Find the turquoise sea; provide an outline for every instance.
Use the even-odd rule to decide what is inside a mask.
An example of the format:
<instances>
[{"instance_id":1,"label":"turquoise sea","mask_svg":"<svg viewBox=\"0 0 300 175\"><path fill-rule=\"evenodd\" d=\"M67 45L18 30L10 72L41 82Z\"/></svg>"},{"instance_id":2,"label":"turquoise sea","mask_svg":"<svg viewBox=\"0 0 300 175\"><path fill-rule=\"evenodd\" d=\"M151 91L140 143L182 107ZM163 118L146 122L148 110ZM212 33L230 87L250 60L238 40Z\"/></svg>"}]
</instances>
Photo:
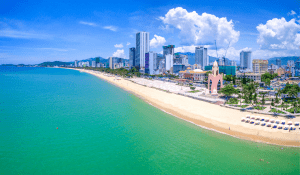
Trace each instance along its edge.
<instances>
[{"instance_id":1,"label":"turquoise sea","mask_svg":"<svg viewBox=\"0 0 300 175\"><path fill-rule=\"evenodd\" d=\"M299 174L299 148L294 148L257 143L243 140L204 129L170 115L148 104L131 94L96 77L79 71L53 68L30 68L0 67L0 175L5 174L25 174L32 175L37 174L48 175L70 174L74 175L79 174L190 174Z\"/></svg>"}]
</instances>

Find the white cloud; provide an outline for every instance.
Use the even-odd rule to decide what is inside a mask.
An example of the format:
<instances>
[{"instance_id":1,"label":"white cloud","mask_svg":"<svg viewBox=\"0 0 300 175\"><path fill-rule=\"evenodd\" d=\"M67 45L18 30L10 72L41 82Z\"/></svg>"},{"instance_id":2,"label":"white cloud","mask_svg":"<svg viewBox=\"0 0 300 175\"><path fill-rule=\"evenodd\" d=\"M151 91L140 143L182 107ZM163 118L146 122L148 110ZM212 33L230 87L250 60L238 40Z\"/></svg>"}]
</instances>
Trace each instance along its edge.
<instances>
[{"instance_id":1,"label":"white cloud","mask_svg":"<svg viewBox=\"0 0 300 175\"><path fill-rule=\"evenodd\" d=\"M70 51L68 49L54 48L39 48L37 49L46 50L51 50L56 51L65 52ZM74 50L73 48L72 50Z\"/></svg>"},{"instance_id":2,"label":"white cloud","mask_svg":"<svg viewBox=\"0 0 300 175\"><path fill-rule=\"evenodd\" d=\"M98 26L94 23L89 22L81 21L78 23L85 25L94 26Z\"/></svg>"},{"instance_id":3,"label":"white cloud","mask_svg":"<svg viewBox=\"0 0 300 175\"><path fill-rule=\"evenodd\" d=\"M122 43L120 44L115 44L114 47L119 48L123 48L123 44Z\"/></svg>"},{"instance_id":4,"label":"white cloud","mask_svg":"<svg viewBox=\"0 0 300 175\"><path fill-rule=\"evenodd\" d=\"M270 20L264 25L265 24L260 24L260 25L256 27L259 33L258 40L257 38L257 43L259 44L261 49L289 49L287 50L293 49L297 49L297 43L299 46L300 35L296 33L300 32L300 25L295 23L295 19L291 19L288 23L284 18L279 19L275 18L271 20Z\"/></svg>"},{"instance_id":5,"label":"white cloud","mask_svg":"<svg viewBox=\"0 0 300 175\"><path fill-rule=\"evenodd\" d=\"M255 50L254 52L253 50L252 57L254 59L267 59L275 57L279 57L294 56L299 56L300 54L300 50Z\"/></svg>"},{"instance_id":6,"label":"white cloud","mask_svg":"<svg viewBox=\"0 0 300 175\"><path fill-rule=\"evenodd\" d=\"M117 51L113 53L113 57L126 58L125 54L124 49L118 49Z\"/></svg>"},{"instance_id":7,"label":"white cloud","mask_svg":"<svg viewBox=\"0 0 300 175\"><path fill-rule=\"evenodd\" d=\"M115 32L116 30L117 32L117 27L113 26L106 26L102 28L107 29Z\"/></svg>"},{"instance_id":8,"label":"white cloud","mask_svg":"<svg viewBox=\"0 0 300 175\"><path fill-rule=\"evenodd\" d=\"M128 41L126 45L128 46L132 43L129 42Z\"/></svg>"},{"instance_id":9,"label":"white cloud","mask_svg":"<svg viewBox=\"0 0 300 175\"><path fill-rule=\"evenodd\" d=\"M178 52L188 52L195 53L195 47L197 46L194 45L190 45L192 46L185 46L179 47L175 47L174 51L175 53Z\"/></svg>"},{"instance_id":10,"label":"white cloud","mask_svg":"<svg viewBox=\"0 0 300 175\"><path fill-rule=\"evenodd\" d=\"M241 32L234 30L234 25L231 19L229 22L226 17L219 18L214 15L204 13L201 15L194 11L193 12L189 12L181 7L177 7L177 8L169 10L165 17L160 17L164 24L169 26L164 27L167 29L170 25L180 30L179 38L181 39L181 44L185 45L189 45L196 44L194 45L202 44L213 45L216 39L218 46L227 46L230 41L232 45L238 41Z\"/></svg>"},{"instance_id":11,"label":"white cloud","mask_svg":"<svg viewBox=\"0 0 300 175\"><path fill-rule=\"evenodd\" d=\"M160 47L158 46L163 46L164 45L166 41L164 37L156 35L155 34L153 39L151 39L150 43L150 47L155 48Z\"/></svg>"},{"instance_id":12,"label":"white cloud","mask_svg":"<svg viewBox=\"0 0 300 175\"><path fill-rule=\"evenodd\" d=\"M29 32L27 31L21 31L10 29L2 29L4 30L0 30L0 37L14 38L25 39L47 39L52 37L49 35L42 34L34 32L34 31Z\"/></svg>"},{"instance_id":13,"label":"white cloud","mask_svg":"<svg viewBox=\"0 0 300 175\"><path fill-rule=\"evenodd\" d=\"M289 15L296 15L296 12L292 10L290 10L292 11L287 14Z\"/></svg>"},{"instance_id":14,"label":"white cloud","mask_svg":"<svg viewBox=\"0 0 300 175\"><path fill-rule=\"evenodd\" d=\"M230 59L231 60L239 60L240 58L240 52L243 51L252 51L252 48L248 48L248 47L242 49L238 49L238 50L233 47L229 47L228 50L226 47L224 50L224 48L218 49L218 57L222 57L225 56L225 57ZM211 48L213 49L208 49L208 55L210 56L217 57L217 54L215 48ZM226 50L226 49L227 49L227 53ZM225 55L226 54L226 57Z\"/></svg>"}]
</instances>

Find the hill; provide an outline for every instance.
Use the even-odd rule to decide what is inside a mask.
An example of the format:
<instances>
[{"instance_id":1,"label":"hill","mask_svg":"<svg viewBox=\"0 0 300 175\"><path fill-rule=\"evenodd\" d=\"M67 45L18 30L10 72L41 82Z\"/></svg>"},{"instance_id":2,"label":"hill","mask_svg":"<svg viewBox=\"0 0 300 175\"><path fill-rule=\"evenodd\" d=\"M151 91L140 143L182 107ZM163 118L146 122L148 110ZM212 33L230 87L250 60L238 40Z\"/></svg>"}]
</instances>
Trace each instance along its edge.
<instances>
[{"instance_id":1,"label":"hill","mask_svg":"<svg viewBox=\"0 0 300 175\"><path fill-rule=\"evenodd\" d=\"M39 64L39 66L45 67L50 66L50 67L57 66L68 66L72 64L74 64L74 62L67 62L55 61L53 62L44 62Z\"/></svg>"}]
</instances>

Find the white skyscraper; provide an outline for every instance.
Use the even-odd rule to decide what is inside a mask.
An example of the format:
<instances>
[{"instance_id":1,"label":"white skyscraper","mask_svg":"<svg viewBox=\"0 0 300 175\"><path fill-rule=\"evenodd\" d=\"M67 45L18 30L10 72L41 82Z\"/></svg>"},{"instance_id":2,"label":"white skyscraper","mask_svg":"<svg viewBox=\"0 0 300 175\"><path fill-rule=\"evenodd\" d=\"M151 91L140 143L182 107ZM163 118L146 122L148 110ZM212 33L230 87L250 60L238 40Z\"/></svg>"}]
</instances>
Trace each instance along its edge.
<instances>
[{"instance_id":1,"label":"white skyscraper","mask_svg":"<svg viewBox=\"0 0 300 175\"><path fill-rule=\"evenodd\" d=\"M240 68L246 70L252 70L252 62L251 55L251 51L241 51L240 54Z\"/></svg>"},{"instance_id":2,"label":"white skyscraper","mask_svg":"<svg viewBox=\"0 0 300 175\"><path fill-rule=\"evenodd\" d=\"M96 67L96 61L92 61L92 67Z\"/></svg>"},{"instance_id":3,"label":"white skyscraper","mask_svg":"<svg viewBox=\"0 0 300 175\"><path fill-rule=\"evenodd\" d=\"M200 68L204 70L205 66L207 66L209 62L208 59L207 52L207 48L205 48L201 46L202 47L196 47L195 50L195 64L200 65Z\"/></svg>"},{"instance_id":4,"label":"white skyscraper","mask_svg":"<svg viewBox=\"0 0 300 175\"><path fill-rule=\"evenodd\" d=\"M236 61L232 60L231 59L230 65L232 66L236 66Z\"/></svg>"},{"instance_id":5,"label":"white skyscraper","mask_svg":"<svg viewBox=\"0 0 300 175\"><path fill-rule=\"evenodd\" d=\"M144 68L145 66L145 53L149 52L150 48L149 32L138 32L136 35L136 42L135 59L135 66L139 66L140 68Z\"/></svg>"},{"instance_id":6,"label":"white skyscraper","mask_svg":"<svg viewBox=\"0 0 300 175\"><path fill-rule=\"evenodd\" d=\"M78 67L78 62L79 61L75 60L75 66L73 67Z\"/></svg>"},{"instance_id":7,"label":"white skyscraper","mask_svg":"<svg viewBox=\"0 0 300 175\"><path fill-rule=\"evenodd\" d=\"M168 71L172 70L170 69L173 68L173 55L169 54L167 55L166 56L166 71L170 70Z\"/></svg>"}]
</instances>

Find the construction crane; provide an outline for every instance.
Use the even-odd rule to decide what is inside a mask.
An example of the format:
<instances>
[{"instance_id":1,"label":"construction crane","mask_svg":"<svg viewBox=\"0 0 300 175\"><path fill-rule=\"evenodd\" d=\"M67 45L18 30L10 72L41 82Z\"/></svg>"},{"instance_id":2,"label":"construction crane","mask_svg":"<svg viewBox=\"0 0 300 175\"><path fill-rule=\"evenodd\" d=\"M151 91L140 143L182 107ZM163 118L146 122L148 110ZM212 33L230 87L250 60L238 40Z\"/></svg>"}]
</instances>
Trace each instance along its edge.
<instances>
[{"instance_id":1,"label":"construction crane","mask_svg":"<svg viewBox=\"0 0 300 175\"><path fill-rule=\"evenodd\" d=\"M216 39L215 41L216 50L217 58L218 58L217 48Z\"/></svg>"},{"instance_id":2,"label":"construction crane","mask_svg":"<svg viewBox=\"0 0 300 175\"><path fill-rule=\"evenodd\" d=\"M225 52L225 55L222 57L226 58L227 50L229 49L230 43L230 41L228 45L228 46Z\"/></svg>"}]
</instances>

